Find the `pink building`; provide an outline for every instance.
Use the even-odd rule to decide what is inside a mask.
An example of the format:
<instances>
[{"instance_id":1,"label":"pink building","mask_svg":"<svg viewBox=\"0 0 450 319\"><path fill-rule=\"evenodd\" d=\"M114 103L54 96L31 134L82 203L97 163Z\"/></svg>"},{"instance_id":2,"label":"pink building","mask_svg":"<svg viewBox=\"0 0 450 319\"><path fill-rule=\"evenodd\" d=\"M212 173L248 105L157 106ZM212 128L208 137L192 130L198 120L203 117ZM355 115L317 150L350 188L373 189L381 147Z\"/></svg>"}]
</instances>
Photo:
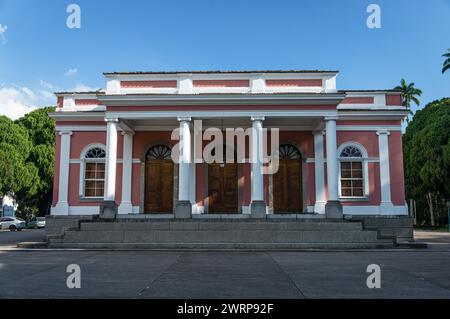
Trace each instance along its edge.
<instances>
[{"instance_id":1,"label":"pink building","mask_svg":"<svg viewBox=\"0 0 450 319\"><path fill-rule=\"evenodd\" d=\"M338 90L336 86L337 71L196 71L192 72L129 72L105 73L107 90L100 92L57 92L58 104L57 111L51 115L56 121L56 158L52 215L102 215L106 217L129 215L189 218L193 215L232 214L237 218L284 214L337 218L347 215L408 215L404 194L401 124L408 112L402 105L400 92L386 90ZM229 128L253 128L254 134L246 140L244 161L229 163L192 162L195 138L193 122L201 119L204 132L213 127L225 132ZM249 152L263 152L264 128L279 128L279 168L276 174L262 174L262 163L248 160ZM181 145L179 163L172 161L173 145ZM179 127L180 141L172 139L171 134Z\"/></svg>"}]
</instances>

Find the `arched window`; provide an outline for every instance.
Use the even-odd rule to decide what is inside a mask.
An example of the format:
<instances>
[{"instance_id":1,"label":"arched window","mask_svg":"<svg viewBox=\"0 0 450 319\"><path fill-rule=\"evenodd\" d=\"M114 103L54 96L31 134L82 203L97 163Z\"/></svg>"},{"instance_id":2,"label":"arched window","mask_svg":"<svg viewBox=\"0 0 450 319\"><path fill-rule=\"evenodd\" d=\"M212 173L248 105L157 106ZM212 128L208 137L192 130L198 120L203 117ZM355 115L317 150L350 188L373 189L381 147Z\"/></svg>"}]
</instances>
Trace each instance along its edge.
<instances>
[{"instance_id":1,"label":"arched window","mask_svg":"<svg viewBox=\"0 0 450 319\"><path fill-rule=\"evenodd\" d=\"M339 151L340 177L340 196L346 198L357 198L366 197L367 193L366 178L367 180L367 156L365 151L362 146L351 143L346 143L340 147Z\"/></svg>"},{"instance_id":2,"label":"arched window","mask_svg":"<svg viewBox=\"0 0 450 319\"><path fill-rule=\"evenodd\" d=\"M105 165L106 152L103 147L99 146L93 146L87 150L84 154L84 158L82 158L82 164L84 173L83 178L83 183L82 187L83 191L81 195L87 198L103 198L104 194Z\"/></svg>"},{"instance_id":3,"label":"arched window","mask_svg":"<svg viewBox=\"0 0 450 319\"><path fill-rule=\"evenodd\" d=\"M278 155L279 159L301 159L301 154L297 147L294 146L290 144L284 144L279 146Z\"/></svg>"},{"instance_id":4,"label":"arched window","mask_svg":"<svg viewBox=\"0 0 450 319\"><path fill-rule=\"evenodd\" d=\"M147 160L162 160L171 159L171 150L168 146L164 145L155 145L148 150L146 157Z\"/></svg>"}]
</instances>

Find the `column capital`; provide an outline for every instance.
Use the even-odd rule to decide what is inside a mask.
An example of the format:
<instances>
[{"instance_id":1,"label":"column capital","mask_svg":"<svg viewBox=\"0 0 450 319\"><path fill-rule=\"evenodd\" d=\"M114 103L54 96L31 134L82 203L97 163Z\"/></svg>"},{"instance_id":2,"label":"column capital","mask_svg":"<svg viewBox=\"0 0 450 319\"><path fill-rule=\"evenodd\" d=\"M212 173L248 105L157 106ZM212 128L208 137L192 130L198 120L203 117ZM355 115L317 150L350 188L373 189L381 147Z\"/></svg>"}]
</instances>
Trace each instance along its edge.
<instances>
[{"instance_id":1,"label":"column capital","mask_svg":"<svg viewBox=\"0 0 450 319\"><path fill-rule=\"evenodd\" d=\"M186 116L182 117L177 117L177 120L180 122L191 122L191 120L192 120L190 116Z\"/></svg>"},{"instance_id":2,"label":"column capital","mask_svg":"<svg viewBox=\"0 0 450 319\"><path fill-rule=\"evenodd\" d=\"M119 119L117 118L105 118L105 122L110 123L118 123L119 121Z\"/></svg>"},{"instance_id":3,"label":"column capital","mask_svg":"<svg viewBox=\"0 0 450 319\"><path fill-rule=\"evenodd\" d=\"M379 130L375 133L379 136L382 135L388 135L389 137L390 133L390 132L386 130Z\"/></svg>"},{"instance_id":4,"label":"column capital","mask_svg":"<svg viewBox=\"0 0 450 319\"><path fill-rule=\"evenodd\" d=\"M254 115L256 116L251 116L251 120L252 122L255 121L264 121L265 119L265 117L260 115Z\"/></svg>"},{"instance_id":5,"label":"column capital","mask_svg":"<svg viewBox=\"0 0 450 319\"><path fill-rule=\"evenodd\" d=\"M60 136L65 135L69 135L70 136L74 133L71 131L60 131L59 134Z\"/></svg>"},{"instance_id":6,"label":"column capital","mask_svg":"<svg viewBox=\"0 0 450 319\"><path fill-rule=\"evenodd\" d=\"M325 135L325 130L323 129L319 130L314 130L312 131L312 135L316 136L317 135Z\"/></svg>"},{"instance_id":7,"label":"column capital","mask_svg":"<svg viewBox=\"0 0 450 319\"><path fill-rule=\"evenodd\" d=\"M134 136L135 134L135 132L133 131L122 131L121 133L123 136L128 135Z\"/></svg>"},{"instance_id":8,"label":"column capital","mask_svg":"<svg viewBox=\"0 0 450 319\"><path fill-rule=\"evenodd\" d=\"M327 116L323 119L325 119L325 121L334 121L338 120L338 116Z\"/></svg>"}]
</instances>

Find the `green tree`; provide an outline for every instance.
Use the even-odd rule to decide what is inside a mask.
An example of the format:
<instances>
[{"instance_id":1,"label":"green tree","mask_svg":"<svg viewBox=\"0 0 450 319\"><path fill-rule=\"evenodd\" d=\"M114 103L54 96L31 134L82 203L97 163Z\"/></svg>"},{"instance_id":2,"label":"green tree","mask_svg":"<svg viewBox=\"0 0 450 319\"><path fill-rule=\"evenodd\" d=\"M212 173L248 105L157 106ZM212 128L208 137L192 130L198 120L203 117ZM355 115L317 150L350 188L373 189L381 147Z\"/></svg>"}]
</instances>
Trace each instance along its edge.
<instances>
[{"instance_id":1,"label":"green tree","mask_svg":"<svg viewBox=\"0 0 450 319\"><path fill-rule=\"evenodd\" d=\"M54 164L55 158L55 121L49 117L47 113L55 111L55 107L41 108L27 114L23 117L16 121L16 125L26 132L30 138L32 144L27 161L35 166L38 172L39 177L38 190L37 194L32 197L21 196L21 198L18 198L22 209L34 214L38 213L42 215L49 213L52 199L53 187Z\"/></svg>"},{"instance_id":2,"label":"green tree","mask_svg":"<svg viewBox=\"0 0 450 319\"><path fill-rule=\"evenodd\" d=\"M401 79L400 85L395 87L394 90L397 90L402 92L402 104L410 110L411 106L411 101L412 101L418 106L420 105L420 101L419 101L418 97L421 96L422 92L420 89L414 87L415 82L408 84L407 83L405 79Z\"/></svg>"},{"instance_id":3,"label":"green tree","mask_svg":"<svg viewBox=\"0 0 450 319\"><path fill-rule=\"evenodd\" d=\"M447 49L447 52L442 55L442 56L446 58L444 61L442 71L442 73L444 73L448 70L450 69L450 49Z\"/></svg>"},{"instance_id":4,"label":"green tree","mask_svg":"<svg viewBox=\"0 0 450 319\"><path fill-rule=\"evenodd\" d=\"M405 181L407 197L415 199L419 206L418 213L421 214L420 219L428 224L443 224L446 217L446 212L445 203L450 197L450 98L444 98L444 99L431 102L424 109L417 111L412 120L409 124L403 137L403 145L405 172Z\"/></svg>"},{"instance_id":5,"label":"green tree","mask_svg":"<svg viewBox=\"0 0 450 319\"><path fill-rule=\"evenodd\" d=\"M37 193L41 182L39 176L38 170L32 162L28 162L32 147L32 145L27 131L18 126L11 120L2 115L0 118L0 196L3 196L6 192L11 191L15 193L17 198L24 199L33 198Z\"/></svg>"}]
</instances>

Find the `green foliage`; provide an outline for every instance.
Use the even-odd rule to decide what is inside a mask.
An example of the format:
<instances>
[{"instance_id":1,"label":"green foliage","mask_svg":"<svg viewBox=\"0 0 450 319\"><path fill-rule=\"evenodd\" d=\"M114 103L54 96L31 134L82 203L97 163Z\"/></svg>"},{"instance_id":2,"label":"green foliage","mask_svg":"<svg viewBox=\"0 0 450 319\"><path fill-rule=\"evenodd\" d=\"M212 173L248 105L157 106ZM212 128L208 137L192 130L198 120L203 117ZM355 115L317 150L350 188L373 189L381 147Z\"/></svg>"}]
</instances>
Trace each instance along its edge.
<instances>
[{"instance_id":1,"label":"green foliage","mask_svg":"<svg viewBox=\"0 0 450 319\"><path fill-rule=\"evenodd\" d=\"M421 96L422 92L420 89L414 87L415 82L408 84L407 83L405 79L401 79L401 81L400 86L396 86L394 89L402 92L402 102L403 106L406 106L409 110L411 106L411 101L412 101L418 106L420 103L418 96Z\"/></svg>"},{"instance_id":2,"label":"green foliage","mask_svg":"<svg viewBox=\"0 0 450 319\"><path fill-rule=\"evenodd\" d=\"M14 122L8 118L3 116L0 117L0 197L8 191L13 191L19 204L19 209L22 213L22 217L28 217L39 214L44 215L48 213L50 208L53 184L55 133L54 135L55 124L53 120L47 114L54 111L55 107L49 107L36 110L28 114Z\"/></svg>"},{"instance_id":3,"label":"green foliage","mask_svg":"<svg viewBox=\"0 0 450 319\"><path fill-rule=\"evenodd\" d=\"M430 103L422 110L417 111L407 128L403 140L403 146L405 170L405 180L407 197L415 199L419 206L418 213L422 213L421 220L428 222L430 212L424 213L427 208L426 194L430 193L436 208L438 222L445 219L446 211L446 201L450 199L450 98L445 98Z\"/></svg>"},{"instance_id":4,"label":"green foliage","mask_svg":"<svg viewBox=\"0 0 450 319\"><path fill-rule=\"evenodd\" d=\"M442 71L442 73L444 73L448 70L450 69L450 49L447 49L447 52L442 55L442 56L446 58L444 61Z\"/></svg>"}]
</instances>

